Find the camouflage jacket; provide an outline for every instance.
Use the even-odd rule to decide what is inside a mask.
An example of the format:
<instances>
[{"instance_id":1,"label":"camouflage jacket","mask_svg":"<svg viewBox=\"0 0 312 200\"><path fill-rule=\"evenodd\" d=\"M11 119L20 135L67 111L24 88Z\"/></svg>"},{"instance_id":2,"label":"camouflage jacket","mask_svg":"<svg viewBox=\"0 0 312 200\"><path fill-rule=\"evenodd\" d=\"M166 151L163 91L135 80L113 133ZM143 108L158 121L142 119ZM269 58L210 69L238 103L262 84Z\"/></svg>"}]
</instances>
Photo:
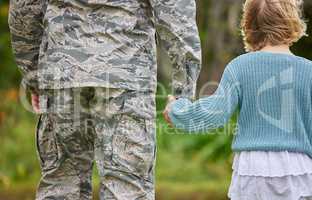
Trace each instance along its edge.
<instances>
[{"instance_id":1,"label":"camouflage jacket","mask_svg":"<svg viewBox=\"0 0 312 200\"><path fill-rule=\"evenodd\" d=\"M78 87L107 87L137 90L154 90L156 86L156 73L157 69L156 54L156 37L161 40L168 54L173 66L173 88L174 94L189 97L194 97L196 81L200 72L201 62L201 52L200 41L195 19L196 11L195 0L48 0L10 0L9 23L12 45L17 64L24 75L23 81L31 90L46 89L54 89Z\"/></svg>"}]
</instances>

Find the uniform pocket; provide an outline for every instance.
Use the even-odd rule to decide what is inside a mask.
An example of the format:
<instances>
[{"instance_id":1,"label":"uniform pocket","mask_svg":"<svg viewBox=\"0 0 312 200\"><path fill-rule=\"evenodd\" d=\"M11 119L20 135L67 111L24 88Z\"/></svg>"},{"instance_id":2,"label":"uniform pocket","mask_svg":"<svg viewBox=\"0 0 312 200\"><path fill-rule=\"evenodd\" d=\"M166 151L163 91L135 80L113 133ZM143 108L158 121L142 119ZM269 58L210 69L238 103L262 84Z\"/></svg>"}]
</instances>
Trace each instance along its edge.
<instances>
[{"instance_id":1,"label":"uniform pocket","mask_svg":"<svg viewBox=\"0 0 312 200\"><path fill-rule=\"evenodd\" d=\"M113 163L122 169L141 177L147 180L152 181L153 177L153 170L155 159L156 148L155 143L155 137L154 120L148 120L127 115L122 115L119 121L112 139L112 153L113 151L112 159Z\"/></svg>"},{"instance_id":2,"label":"uniform pocket","mask_svg":"<svg viewBox=\"0 0 312 200\"><path fill-rule=\"evenodd\" d=\"M123 112L134 117L135 118L140 118L148 120L152 120L156 118L156 107L155 96L153 92L137 92L135 91L131 93L125 99L125 101L123 107Z\"/></svg>"},{"instance_id":3,"label":"uniform pocket","mask_svg":"<svg viewBox=\"0 0 312 200\"><path fill-rule=\"evenodd\" d=\"M52 119L51 118L48 114L41 114L38 121L36 135L37 152L39 157L42 170L45 171L55 168L57 166L58 158L58 150L56 137Z\"/></svg>"}]
</instances>

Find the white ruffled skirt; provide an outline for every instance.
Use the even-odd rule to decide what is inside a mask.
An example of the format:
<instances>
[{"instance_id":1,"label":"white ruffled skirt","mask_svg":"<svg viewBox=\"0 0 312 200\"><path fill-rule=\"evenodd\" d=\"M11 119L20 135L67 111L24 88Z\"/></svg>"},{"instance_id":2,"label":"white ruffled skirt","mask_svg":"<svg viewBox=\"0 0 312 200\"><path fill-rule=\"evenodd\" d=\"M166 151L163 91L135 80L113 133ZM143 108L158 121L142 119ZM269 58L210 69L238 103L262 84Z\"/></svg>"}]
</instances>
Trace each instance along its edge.
<instances>
[{"instance_id":1,"label":"white ruffled skirt","mask_svg":"<svg viewBox=\"0 0 312 200\"><path fill-rule=\"evenodd\" d=\"M232 179L230 187L229 186L228 197L232 200L312 200L312 159L305 154L286 152L271 152L252 151L248 152L244 152L236 153L234 158Z\"/></svg>"},{"instance_id":2,"label":"white ruffled skirt","mask_svg":"<svg viewBox=\"0 0 312 200\"><path fill-rule=\"evenodd\" d=\"M272 177L250 176L241 176L234 172L232 176L232 181L230 186L228 195L231 200L298 200L305 199L304 197L312 197L312 174L306 174L294 176L291 175L282 177Z\"/></svg>"}]
</instances>

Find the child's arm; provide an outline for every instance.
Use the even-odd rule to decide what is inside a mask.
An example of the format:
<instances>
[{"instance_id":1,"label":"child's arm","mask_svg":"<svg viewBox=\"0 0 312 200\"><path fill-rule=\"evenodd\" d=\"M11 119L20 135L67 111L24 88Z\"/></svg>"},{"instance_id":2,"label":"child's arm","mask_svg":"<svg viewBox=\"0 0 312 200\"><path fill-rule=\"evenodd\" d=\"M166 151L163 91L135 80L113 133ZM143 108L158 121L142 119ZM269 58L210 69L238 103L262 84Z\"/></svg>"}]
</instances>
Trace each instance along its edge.
<instances>
[{"instance_id":1,"label":"child's arm","mask_svg":"<svg viewBox=\"0 0 312 200\"><path fill-rule=\"evenodd\" d=\"M218 88L214 94L208 97L203 98L196 101L192 103L189 99L181 98L173 102L169 106L169 113L168 113L170 120L177 128L190 132L206 131L207 129L211 129L219 127L224 125L229 119L231 117L237 106L239 101L239 86L237 81L233 74L230 70L228 66L225 70Z\"/></svg>"}]
</instances>

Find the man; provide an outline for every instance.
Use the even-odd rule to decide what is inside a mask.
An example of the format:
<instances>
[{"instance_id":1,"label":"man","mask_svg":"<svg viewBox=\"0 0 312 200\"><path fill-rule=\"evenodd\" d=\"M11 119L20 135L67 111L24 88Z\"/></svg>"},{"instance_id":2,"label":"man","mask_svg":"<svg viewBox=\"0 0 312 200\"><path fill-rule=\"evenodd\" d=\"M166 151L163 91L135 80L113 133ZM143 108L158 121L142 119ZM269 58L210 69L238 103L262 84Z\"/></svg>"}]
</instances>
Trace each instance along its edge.
<instances>
[{"instance_id":1,"label":"man","mask_svg":"<svg viewBox=\"0 0 312 200\"><path fill-rule=\"evenodd\" d=\"M9 23L12 36L12 44L17 63L24 75L23 83L32 94L32 100L36 111L41 113L37 130L38 153L41 162L42 176L38 189L36 200L59 199L91 199L91 180L93 159L96 161L101 179L100 195L101 199L154 199L155 125L156 57L156 37L162 40L173 65L173 95L193 98L201 63L200 42L195 19L196 7L194 0L56 0L11 0L10 7Z\"/></svg>"}]
</instances>

